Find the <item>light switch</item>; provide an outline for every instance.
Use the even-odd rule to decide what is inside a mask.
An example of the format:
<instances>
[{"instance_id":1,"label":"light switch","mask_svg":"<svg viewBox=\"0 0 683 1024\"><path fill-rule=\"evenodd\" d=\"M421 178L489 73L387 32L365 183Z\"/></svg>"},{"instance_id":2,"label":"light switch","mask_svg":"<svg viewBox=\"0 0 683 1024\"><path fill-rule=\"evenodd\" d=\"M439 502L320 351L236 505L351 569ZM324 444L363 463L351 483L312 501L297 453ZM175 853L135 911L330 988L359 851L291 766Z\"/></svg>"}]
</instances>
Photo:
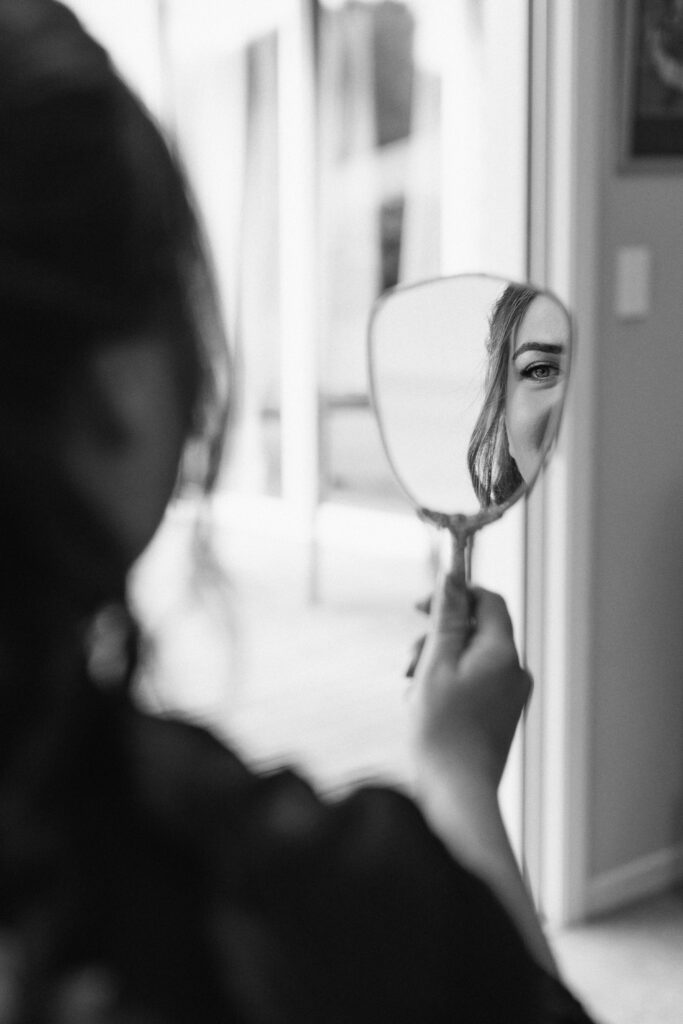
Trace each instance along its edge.
<instances>
[{"instance_id":1,"label":"light switch","mask_svg":"<svg viewBox=\"0 0 683 1024\"><path fill-rule=\"evenodd\" d=\"M652 253L648 246L624 246L617 249L616 264L615 315L622 320L638 320L646 318L650 312L651 296L651 275Z\"/></svg>"}]
</instances>

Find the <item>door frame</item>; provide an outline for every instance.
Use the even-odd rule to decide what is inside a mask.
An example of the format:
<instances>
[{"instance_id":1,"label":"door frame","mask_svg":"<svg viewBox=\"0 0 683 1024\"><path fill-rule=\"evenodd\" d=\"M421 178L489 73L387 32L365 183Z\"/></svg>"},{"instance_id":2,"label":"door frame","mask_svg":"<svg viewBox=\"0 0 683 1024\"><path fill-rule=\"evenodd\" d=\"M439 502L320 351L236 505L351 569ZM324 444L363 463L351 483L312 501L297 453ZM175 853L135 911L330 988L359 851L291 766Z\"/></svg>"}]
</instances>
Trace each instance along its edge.
<instances>
[{"instance_id":1,"label":"door frame","mask_svg":"<svg viewBox=\"0 0 683 1024\"><path fill-rule=\"evenodd\" d=\"M596 322L599 276L594 255L598 250L600 183L600 125L589 113L598 88L600 5L555 3L551 0L530 0L531 60L529 178L529 277L557 294L572 312L575 347L567 406L556 455L527 506L527 657L537 685L526 727L525 840L533 891L548 922L557 927L582 919L586 915L589 876L589 800L591 768L590 700L591 696L591 578L594 501L592 444L595 419L594 382Z\"/></svg>"}]
</instances>

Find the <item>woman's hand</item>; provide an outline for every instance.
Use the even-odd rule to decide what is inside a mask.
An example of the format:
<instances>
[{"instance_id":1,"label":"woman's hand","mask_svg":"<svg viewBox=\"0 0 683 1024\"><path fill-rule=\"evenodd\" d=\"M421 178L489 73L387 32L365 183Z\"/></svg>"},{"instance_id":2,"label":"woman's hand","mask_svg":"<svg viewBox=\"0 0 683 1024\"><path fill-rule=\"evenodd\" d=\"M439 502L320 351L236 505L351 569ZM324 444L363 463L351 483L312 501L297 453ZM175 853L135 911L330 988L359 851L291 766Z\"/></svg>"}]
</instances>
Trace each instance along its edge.
<instances>
[{"instance_id":1,"label":"woman's hand","mask_svg":"<svg viewBox=\"0 0 683 1024\"><path fill-rule=\"evenodd\" d=\"M446 575L433 603L431 629L416 671L416 705L418 750L422 756L440 762L446 770L471 775L497 789L503 772L516 727L531 690L531 678L520 666L509 616L502 597L481 589L467 591Z\"/></svg>"},{"instance_id":2,"label":"woman's hand","mask_svg":"<svg viewBox=\"0 0 683 1024\"><path fill-rule=\"evenodd\" d=\"M482 589L467 590L447 576L437 593L432 610L432 626L416 671L418 799L429 823L455 857L488 883L512 918L535 960L549 973L556 974L556 966L511 847L498 804L497 791L517 725L531 690L531 677L520 667L509 616L502 598Z\"/></svg>"}]
</instances>

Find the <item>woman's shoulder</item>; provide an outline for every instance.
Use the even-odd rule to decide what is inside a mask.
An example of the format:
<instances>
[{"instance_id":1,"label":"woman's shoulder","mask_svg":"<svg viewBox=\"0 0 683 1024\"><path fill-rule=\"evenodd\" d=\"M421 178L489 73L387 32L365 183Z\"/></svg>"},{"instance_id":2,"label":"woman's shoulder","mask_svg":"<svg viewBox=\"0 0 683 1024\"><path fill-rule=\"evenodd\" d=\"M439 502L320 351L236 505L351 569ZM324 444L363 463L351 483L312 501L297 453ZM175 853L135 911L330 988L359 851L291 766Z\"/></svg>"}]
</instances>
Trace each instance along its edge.
<instances>
[{"instance_id":1,"label":"woman's shoulder","mask_svg":"<svg viewBox=\"0 0 683 1024\"><path fill-rule=\"evenodd\" d=\"M532 1020L535 971L515 931L488 888L456 862L426 824L418 807L408 796L385 786L363 785L338 800L322 799L305 779L289 768L263 774L252 771L230 750L204 729L184 723L138 715L131 724L132 747L144 801L149 813L196 851L214 894L209 917L225 976L238 986L232 997L246 1004L255 999L289 1007L283 1019L332 1020L448 1020L458 1010L465 1020Z\"/></svg>"},{"instance_id":2,"label":"woman's shoulder","mask_svg":"<svg viewBox=\"0 0 683 1024\"><path fill-rule=\"evenodd\" d=\"M218 841L245 844L250 870L284 871L301 857L312 867L316 857L323 857L329 869L366 874L392 867L415 875L426 857L431 867L423 885L428 885L441 873L470 880L472 876L454 861L426 824L420 810L410 796L394 788L373 783L360 784L342 795L321 796L313 785L296 770L287 766L260 771L248 766L236 751L204 726L172 717L161 717L133 709L129 717L125 737L127 759L135 781L136 798L155 820L169 827L201 835L207 827L216 831Z\"/></svg>"},{"instance_id":3,"label":"woman's shoulder","mask_svg":"<svg viewBox=\"0 0 683 1024\"><path fill-rule=\"evenodd\" d=\"M79 926L68 949L60 944L59 998L79 999L93 989L106 1007L128 1006L128 1000L158 1009L158 1020L221 1020L229 1007L234 1019L252 1022L274 1020L329 1024L383 1020L402 1021L552 1022L585 1020L567 1013L554 988L547 999L535 968L512 925L487 888L451 858L408 796L384 787L365 785L340 799L326 801L295 771L255 772L209 730L181 720L151 716L125 704L96 743L106 748L88 769L103 774L82 784L91 802L79 801L77 817L64 822L70 866L67 877L55 877L56 916L49 891L44 894L45 920L59 924L69 895L72 925ZM0 941L0 999L13 967ZM106 1021L120 1019L107 1008Z\"/></svg>"}]
</instances>

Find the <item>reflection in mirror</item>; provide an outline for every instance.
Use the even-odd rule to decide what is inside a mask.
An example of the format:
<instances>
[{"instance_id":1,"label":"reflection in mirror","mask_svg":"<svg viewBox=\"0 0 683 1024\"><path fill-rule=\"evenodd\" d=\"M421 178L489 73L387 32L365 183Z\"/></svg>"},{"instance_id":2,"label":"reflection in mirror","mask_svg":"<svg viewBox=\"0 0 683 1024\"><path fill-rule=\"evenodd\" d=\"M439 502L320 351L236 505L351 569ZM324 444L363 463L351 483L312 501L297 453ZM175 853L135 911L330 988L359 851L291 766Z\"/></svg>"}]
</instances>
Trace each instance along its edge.
<instances>
[{"instance_id":1,"label":"reflection in mirror","mask_svg":"<svg viewBox=\"0 0 683 1024\"><path fill-rule=\"evenodd\" d=\"M570 353L570 321L566 309L554 296L531 286L485 275L464 275L430 281L393 290L379 300L371 320L369 351L371 390L384 447L399 482L416 507L434 521L452 528L453 519L465 524L467 535L498 516L532 486L556 438L564 398Z\"/></svg>"}]
</instances>

